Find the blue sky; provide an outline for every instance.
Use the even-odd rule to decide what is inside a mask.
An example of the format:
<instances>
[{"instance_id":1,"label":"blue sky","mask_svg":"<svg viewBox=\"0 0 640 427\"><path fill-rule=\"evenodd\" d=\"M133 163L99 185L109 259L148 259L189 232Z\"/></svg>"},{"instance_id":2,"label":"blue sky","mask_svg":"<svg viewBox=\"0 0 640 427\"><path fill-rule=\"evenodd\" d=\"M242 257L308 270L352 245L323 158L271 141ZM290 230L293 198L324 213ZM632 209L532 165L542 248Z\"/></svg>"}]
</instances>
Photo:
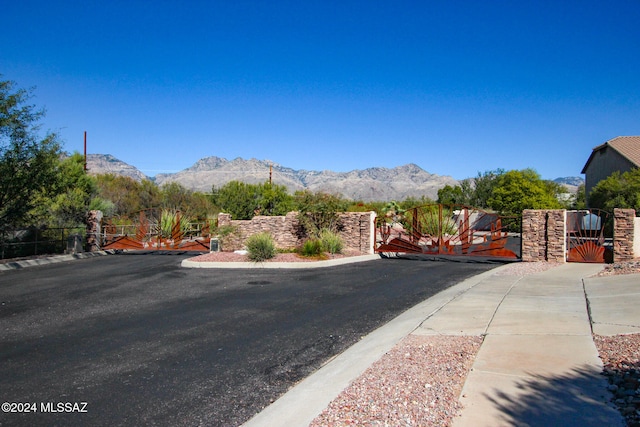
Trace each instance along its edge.
<instances>
[{"instance_id":1,"label":"blue sky","mask_svg":"<svg viewBox=\"0 0 640 427\"><path fill-rule=\"evenodd\" d=\"M88 153L109 153L149 174L180 171L205 156L266 159L295 169L347 171L377 166L393 167L413 162L429 172L461 179L489 170L534 168L546 179L579 175L593 147L619 135L640 135L640 0L495 1L330 1L92 1L39 1L23 0L4 3L0 39L0 74L23 88L35 87L33 103L48 111L42 127L60 133L67 151L83 151L83 131L88 133Z\"/></svg>"}]
</instances>

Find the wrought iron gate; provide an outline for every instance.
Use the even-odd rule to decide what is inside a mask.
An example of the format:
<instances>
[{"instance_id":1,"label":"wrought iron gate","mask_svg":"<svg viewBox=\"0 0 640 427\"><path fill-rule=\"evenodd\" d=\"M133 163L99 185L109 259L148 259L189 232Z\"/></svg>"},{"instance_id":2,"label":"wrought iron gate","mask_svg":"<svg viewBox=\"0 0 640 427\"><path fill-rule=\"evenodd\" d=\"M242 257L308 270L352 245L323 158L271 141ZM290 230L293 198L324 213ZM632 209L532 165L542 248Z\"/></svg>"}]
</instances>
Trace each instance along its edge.
<instances>
[{"instance_id":1,"label":"wrought iron gate","mask_svg":"<svg viewBox=\"0 0 640 427\"><path fill-rule=\"evenodd\" d=\"M612 230L612 225L609 220L610 216L608 212L597 209L584 209L586 210L567 211L566 225L567 227L566 237L567 257L567 262L599 263L612 262L613 257Z\"/></svg>"},{"instance_id":2,"label":"wrought iron gate","mask_svg":"<svg viewBox=\"0 0 640 427\"><path fill-rule=\"evenodd\" d=\"M207 251L210 247L210 225L208 221L196 223L185 223L179 211L172 216L163 220L160 210L154 209L140 211L135 221L128 221L123 225L114 219L109 219L105 221L102 231L102 249L133 249L158 250Z\"/></svg>"},{"instance_id":3,"label":"wrought iron gate","mask_svg":"<svg viewBox=\"0 0 640 427\"><path fill-rule=\"evenodd\" d=\"M465 206L439 204L416 207L403 212L392 212L384 218L378 218L376 229L376 253L406 253L432 255L454 255L509 259L521 259L521 217L508 217Z\"/></svg>"}]
</instances>

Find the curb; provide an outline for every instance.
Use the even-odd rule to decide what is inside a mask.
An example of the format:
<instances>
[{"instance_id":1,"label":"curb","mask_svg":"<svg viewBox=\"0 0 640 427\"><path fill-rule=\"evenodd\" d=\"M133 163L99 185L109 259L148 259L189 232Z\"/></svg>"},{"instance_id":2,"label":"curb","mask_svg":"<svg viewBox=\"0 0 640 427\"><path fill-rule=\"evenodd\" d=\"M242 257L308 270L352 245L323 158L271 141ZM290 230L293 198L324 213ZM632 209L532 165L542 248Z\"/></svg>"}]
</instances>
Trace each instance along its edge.
<instances>
[{"instance_id":1,"label":"curb","mask_svg":"<svg viewBox=\"0 0 640 427\"><path fill-rule=\"evenodd\" d=\"M196 262L186 259L182 261L181 266L185 268L202 268L233 269L298 269L321 268L381 259L380 255L374 254L369 255L365 255L313 262L265 262L261 263L249 262Z\"/></svg>"},{"instance_id":2,"label":"curb","mask_svg":"<svg viewBox=\"0 0 640 427\"><path fill-rule=\"evenodd\" d=\"M31 267L75 260L91 258L99 256L109 255L113 253L109 251L97 251L95 252L89 252L74 254L49 256L44 258L23 260L16 261L0 264L0 271L16 270Z\"/></svg>"}]
</instances>

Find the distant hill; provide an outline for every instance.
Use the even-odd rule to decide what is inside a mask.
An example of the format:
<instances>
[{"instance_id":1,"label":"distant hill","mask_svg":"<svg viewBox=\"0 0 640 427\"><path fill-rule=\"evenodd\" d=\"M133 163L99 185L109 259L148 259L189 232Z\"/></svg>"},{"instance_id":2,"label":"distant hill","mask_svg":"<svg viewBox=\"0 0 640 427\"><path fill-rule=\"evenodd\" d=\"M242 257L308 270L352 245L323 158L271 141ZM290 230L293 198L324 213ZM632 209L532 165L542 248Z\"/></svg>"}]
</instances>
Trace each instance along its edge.
<instances>
[{"instance_id":1,"label":"distant hill","mask_svg":"<svg viewBox=\"0 0 640 427\"><path fill-rule=\"evenodd\" d=\"M583 184L584 184L584 180L582 177L575 176L571 177L555 178L554 182L561 184L573 186L579 186Z\"/></svg>"},{"instance_id":2,"label":"distant hill","mask_svg":"<svg viewBox=\"0 0 640 427\"><path fill-rule=\"evenodd\" d=\"M340 194L349 199L366 201L383 200L401 200L410 196L417 197L426 196L436 200L438 190L446 185L455 185L459 182L452 177L431 174L413 163L393 168L375 167L347 172L297 170L264 160L236 158L232 160L216 157L207 157L198 161L192 166L177 173L156 175L155 182L160 185L172 182L176 182L190 189L209 193L213 186L219 187L233 180L256 184L268 181L271 166L272 181L277 184L286 186L291 192L306 189ZM134 167L109 155L94 154L88 156L88 168L91 173L111 173L125 175L140 180L147 177Z\"/></svg>"},{"instance_id":3,"label":"distant hill","mask_svg":"<svg viewBox=\"0 0 640 427\"><path fill-rule=\"evenodd\" d=\"M568 177L556 178L553 182L563 185L567 188L569 192L573 193L577 192L579 186L584 184L584 180L582 177L574 176L572 177Z\"/></svg>"},{"instance_id":4,"label":"distant hill","mask_svg":"<svg viewBox=\"0 0 640 427\"><path fill-rule=\"evenodd\" d=\"M145 175L135 167L128 164L108 154L87 154L87 168L90 174L106 174L108 173L116 175L127 176L139 181L148 177Z\"/></svg>"}]
</instances>

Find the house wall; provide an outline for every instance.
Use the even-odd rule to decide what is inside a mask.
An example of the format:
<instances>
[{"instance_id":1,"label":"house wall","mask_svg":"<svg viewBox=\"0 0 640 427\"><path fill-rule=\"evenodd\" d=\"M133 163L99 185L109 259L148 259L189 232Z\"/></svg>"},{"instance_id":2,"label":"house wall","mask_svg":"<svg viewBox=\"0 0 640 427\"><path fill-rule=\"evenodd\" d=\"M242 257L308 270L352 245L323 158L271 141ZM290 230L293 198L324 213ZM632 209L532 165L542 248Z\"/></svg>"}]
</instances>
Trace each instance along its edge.
<instances>
[{"instance_id":1,"label":"house wall","mask_svg":"<svg viewBox=\"0 0 640 427\"><path fill-rule=\"evenodd\" d=\"M611 147L606 146L595 152L585 171L585 193L588 201L588 196L592 189L602 180L606 178L616 171L623 173L629 171L635 167L635 165Z\"/></svg>"},{"instance_id":2,"label":"house wall","mask_svg":"<svg viewBox=\"0 0 640 427\"><path fill-rule=\"evenodd\" d=\"M232 251L242 249L248 237L261 232L269 232L273 237L278 248L294 248L300 246L307 237L300 226L297 212L290 212L284 216L256 216L250 220L233 220L229 214L222 213L218 215L218 228L231 227L234 231L226 236L221 236L221 246L223 251ZM338 214L341 227L339 234L343 241L345 248L358 251L364 254L372 254L373 250L375 212L347 212Z\"/></svg>"}]
</instances>

